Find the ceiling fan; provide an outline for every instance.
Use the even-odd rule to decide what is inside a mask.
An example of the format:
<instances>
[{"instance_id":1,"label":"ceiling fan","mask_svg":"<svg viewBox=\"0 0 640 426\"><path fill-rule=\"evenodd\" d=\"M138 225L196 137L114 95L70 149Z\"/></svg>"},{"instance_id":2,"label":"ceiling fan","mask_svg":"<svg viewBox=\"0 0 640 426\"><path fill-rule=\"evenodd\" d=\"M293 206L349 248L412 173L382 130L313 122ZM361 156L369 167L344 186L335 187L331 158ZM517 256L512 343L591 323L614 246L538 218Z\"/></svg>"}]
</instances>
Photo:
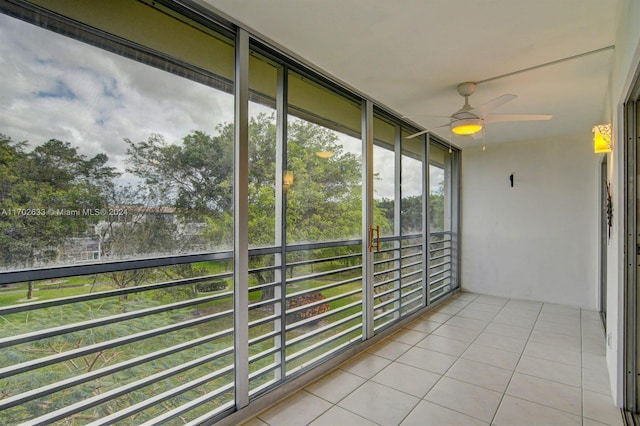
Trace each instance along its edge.
<instances>
[{"instance_id":1,"label":"ceiling fan","mask_svg":"<svg viewBox=\"0 0 640 426\"><path fill-rule=\"evenodd\" d=\"M449 116L431 116L434 117L449 118L449 122L408 136L407 138L413 138L432 131L432 130L443 127L450 126L452 132L458 135L473 135L478 133L483 128L485 124L497 122L520 121L549 120L553 116L549 114L504 114L492 113L491 111L496 109L517 97L516 95L510 94L506 94L477 107L472 107L469 103L469 97L475 92L477 84L474 82L466 82L458 84L457 89L458 93L465 98L465 104L461 109Z\"/></svg>"}]
</instances>

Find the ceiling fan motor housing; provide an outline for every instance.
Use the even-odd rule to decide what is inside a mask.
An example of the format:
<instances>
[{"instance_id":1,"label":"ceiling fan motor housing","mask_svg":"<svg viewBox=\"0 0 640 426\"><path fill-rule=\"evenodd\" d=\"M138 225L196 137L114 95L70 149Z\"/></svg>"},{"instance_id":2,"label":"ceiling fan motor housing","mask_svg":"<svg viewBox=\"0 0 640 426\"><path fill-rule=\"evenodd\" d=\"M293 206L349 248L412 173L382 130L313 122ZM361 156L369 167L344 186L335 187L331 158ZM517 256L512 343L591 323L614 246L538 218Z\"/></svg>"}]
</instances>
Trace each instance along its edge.
<instances>
[{"instance_id":1,"label":"ceiling fan motor housing","mask_svg":"<svg viewBox=\"0 0 640 426\"><path fill-rule=\"evenodd\" d=\"M457 87L458 93L462 96L466 97L470 96L475 92L477 85L475 82L462 82L464 83L460 83Z\"/></svg>"}]
</instances>

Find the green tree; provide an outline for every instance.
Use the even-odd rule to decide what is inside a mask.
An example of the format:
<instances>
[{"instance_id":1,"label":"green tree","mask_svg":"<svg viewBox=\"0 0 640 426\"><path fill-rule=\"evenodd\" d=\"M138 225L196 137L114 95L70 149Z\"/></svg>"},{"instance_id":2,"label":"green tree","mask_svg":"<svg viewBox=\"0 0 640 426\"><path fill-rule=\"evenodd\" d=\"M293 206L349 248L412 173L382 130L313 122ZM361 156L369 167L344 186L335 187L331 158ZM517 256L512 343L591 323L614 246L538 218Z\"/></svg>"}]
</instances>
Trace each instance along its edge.
<instances>
[{"instance_id":1,"label":"green tree","mask_svg":"<svg viewBox=\"0 0 640 426\"><path fill-rule=\"evenodd\" d=\"M438 232L444 230L445 214L445 208L444 181L442 181L436 189L431 191L430 196L430 203L429 207L430 219L430 232Z\"/></svg>"},{"instance_id":2,"label":"green tree","mask_svg":"<svg viewBox=\"0 0 640 426\"><path fill-rule=\"evenodd\" d=\"M79 216L83 209L93 209L105 207L105 190L113 186L113 180L118 174L112 167L107 166L108 158L104 153L88 159L68 143L52 139L36 147L31 151L27 151L28 142L13 142L10 137L0 135L0 221L0 264L5 267L24 268L46 263L55 260L64 254L63 245L70 237L82 235L95 220ZM27 298L33 298L33 283L30 283Z\"/></svg>"}]
</instances>

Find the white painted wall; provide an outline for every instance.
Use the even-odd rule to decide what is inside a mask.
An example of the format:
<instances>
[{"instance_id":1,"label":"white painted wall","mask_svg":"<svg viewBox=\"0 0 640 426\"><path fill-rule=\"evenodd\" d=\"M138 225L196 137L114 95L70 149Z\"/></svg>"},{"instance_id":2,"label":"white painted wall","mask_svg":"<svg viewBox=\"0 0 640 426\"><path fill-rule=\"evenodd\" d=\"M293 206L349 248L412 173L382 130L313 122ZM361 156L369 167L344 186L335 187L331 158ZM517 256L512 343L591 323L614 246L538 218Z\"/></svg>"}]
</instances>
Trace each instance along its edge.
<instances>
[{"instance_id":1,"label":"white painted wall","mask_svg":"<svg viewBox=\"0 0 640 426\"><path fill-rule=\"evenodd\" d=\"M530 141L488 146L486 152L480 148L464 149L462 155L462 289L507 297L572 305L596 309L598 301L598 272L599 162L601 158L593 154L590 128L581 133L559 139ZM509 176L514 172L514 188L510 187Z\"/></svg>"}]
</instances>

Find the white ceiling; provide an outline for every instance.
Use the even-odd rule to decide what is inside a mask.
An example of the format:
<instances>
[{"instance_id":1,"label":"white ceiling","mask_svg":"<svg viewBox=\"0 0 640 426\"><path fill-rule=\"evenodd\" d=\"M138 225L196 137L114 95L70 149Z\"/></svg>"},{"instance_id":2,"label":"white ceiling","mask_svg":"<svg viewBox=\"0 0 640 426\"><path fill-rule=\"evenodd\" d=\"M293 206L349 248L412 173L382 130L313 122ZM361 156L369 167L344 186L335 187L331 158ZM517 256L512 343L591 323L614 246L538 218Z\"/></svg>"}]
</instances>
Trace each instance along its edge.
<instances>
[{"instance_id":1,"label":"white ceiling","mask_svg":"<svg viewBox=\"0 0 640 426\"><path fill-rule=\"evenodd\" d=\"M517 94L518 98L497 110L504 113L541 113L554 114L551 121L498 123L486 127L486 145L535 139L586 131L604 119L605 101L613 48L586 55L581 55L614 45L617 0L202 0L214 8L261 36L285 47L292 53L402 115L426 114L449 115L462 107L464 99L457 94L456 87L459 82L492 80L478 85L476 92L470 99L471 105L479 105L506 93ZM446 119L415 117L414 121L427 128L442 124ZM468 137L456 137L453 142L462 148L479 143ZM446 127L439 134L448 139L450 133Z\"/></svg>"}]
</instances>

